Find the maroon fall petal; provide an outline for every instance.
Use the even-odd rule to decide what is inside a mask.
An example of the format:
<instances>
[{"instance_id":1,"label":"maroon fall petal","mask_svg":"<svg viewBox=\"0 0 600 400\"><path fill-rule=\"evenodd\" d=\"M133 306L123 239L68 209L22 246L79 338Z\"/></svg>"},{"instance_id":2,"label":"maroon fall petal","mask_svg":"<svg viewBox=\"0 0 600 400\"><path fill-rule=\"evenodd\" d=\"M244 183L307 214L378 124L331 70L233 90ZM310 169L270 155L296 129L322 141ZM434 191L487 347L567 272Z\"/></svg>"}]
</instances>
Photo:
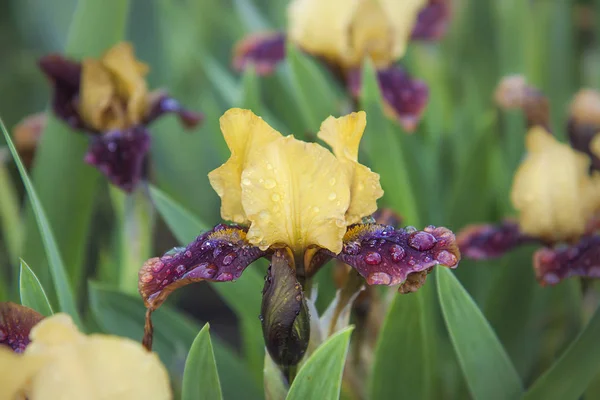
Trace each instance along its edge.
<instances>
[{"instance_id":1,"label":"maroon fall petal","mask_svg":"<svg viewBox=\"0 0 600 400\"><path fill-rule=\"evenodd\" d=\"M600 279L600 235L584 237L575 245L553 249L546 247L538 250L534 255L534 268L538 282L543 286L557 284L567 278L575 276L596 279Z\"/></svg>"},{"instance_id":2,"label":"maroon fall petal","mask_svg":"<svg viewBox=\"0 0 600 400\"><path fill-rule=\"evenodd\" d=\"M261 33L251 35L245 38L237 44L234 51L233 64L234 68L239 71L244 71L249 65L253 65L258 75L268 75L272 73L276 67L285 57L285 49L286 39L284 34L279 32L273 33Z\"/></svg>"},{"instance_id":3,"label":"maroon fall petal","mask_svg":"<svg viewBox=\"0 0 600 400\"><path fill-rule=\"evenodd\" d=\"M10 302L0 302L0 345L8 346L14 351L18 353L22 353L30 342L29 335L32 328L45 317L42 315L30 308Z\"/></svg>"},{"instance_id":4,"label":"maroon fall petal","mask_svg":"<svg viewBox=\"0 0 600 400\"><path fill-rule=\"evenodd\" d=\"M127 192L132 192L142 177L145 157L150 147L150 137L144 126L137 126L130 129L122 131L114 131L99 135L92 136L90 145L87 153L85 157L85 162L96 167L115 185Z\"/></svg>"},{"instance_id":5,"label":"maroon fall petal","mask_svg":"<svg viewBox=\"0 0 600 400\"><path fill-rule=\"evenodd\" d=\"M429 0L428 5L423 8L418 15L417 20L412 32L411 39L416 40L422 40L429 41L438 40L442 38L446 32L448 25L450 14L450 7L449 0Z\"/></svg>"},{"instance_id":6,"label":"maroon fall petal","mask_svg":"<svg viewBox=\"0 0 600 400\"><path fill-rule=\"evenodd\" d=\"M461 252L465 257L476 260L482 260L500 257L511 250L523 244L538 242L538 239L526 235L521 232L518 223L514 221L507 220L498 225L487 224L471 225L464 228L458 235L457 241Z\"/></svg>"},{"instance_id":7,"label":"maroon fall petal","mask_svg":"<svg viewBox=\"0 0 600 400\"><path fill-rule=\"evenodd\" d=\"M403 217L399 214L393 210L389 208L380 208L372 216L377 224L393 226L394 228L398 228L402 225Z\"/></svg>"},{"instance_id":8,"label":"maroon fall petal","mask_svg":"<svg viewBox=\"0 0 600 400\"><path fill-rule=\"evenodd\" d=\"M87 128L81 118L76 106L78 99L80 86L81 68L81 64L67 59L60 55L56 54L50 54L39 59L39 65L44 74L50 79L53 85L53 89L52 108L55 114L73 128L78 130Z\"/></svg>"},{"instance_id":9,"label":"maroon fall petal","mask_svg":"<svg viewBox=\"0 0 600 400\"><path fill-rule=\"evenodd\" d=\"M184 107L176 100L163 91L156 91L151 94L150 104L148 113L145 118L144 125L148 124L167 113L173 113L177 115L180 121L186 128L191 129L197 126L204 118L202 113L192 111Z\"/></svg>"},{"instance_id":10,"label":"maroon fall petal","mask_svg":"<svg viewBox=\"0 0 600 400\"><path fill-rule=\"evenodd\" d=\"M441 264L454 269L460 260L460 253L453 233L448 228L429 226L422 231L417 231L416 228L396 229L390 226L375 224L358 224L350 227L344 238L343 250L335 258L355 268L366 280L368 284L393 285L404 284L412 273L423 276L422 272L427 271L436 265ZM411 278L409 283L413 284L416 280Z\"/></svg>"}]
</instances>

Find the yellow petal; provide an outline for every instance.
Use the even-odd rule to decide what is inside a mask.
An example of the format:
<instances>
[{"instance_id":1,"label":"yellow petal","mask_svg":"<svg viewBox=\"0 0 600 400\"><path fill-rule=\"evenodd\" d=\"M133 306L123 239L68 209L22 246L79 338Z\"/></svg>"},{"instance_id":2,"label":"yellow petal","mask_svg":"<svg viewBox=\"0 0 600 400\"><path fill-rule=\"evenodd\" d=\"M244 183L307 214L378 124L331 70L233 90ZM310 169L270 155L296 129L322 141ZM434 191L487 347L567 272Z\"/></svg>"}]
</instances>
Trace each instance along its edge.
<instances>
[{"instance_id":1,"label":"yellow petal","mask_svg":"<svg viewBox=\"0 0 600 400\"><path fill-rule=\"evenodd\" d=\"M394 28L379 1L375 0L362 0L356 11L349 30L350 34L351 54L348 58L349 64L359 65L366 56L369 56L377 67L384 67L394 61L394 51L395 41ZM405 2L398 1L398 5Z\"/></svg>"},{"instance_id":2,"label":"yellow petal","mask_svg":"<svg viewBox=\"0 0 600 400\"><path fill-rule=\"evenodd\" d=\"M377 209L377 200L384 195L379 180L379 174L374 173L367 167L358 163L358 152L359 144L366 126L366 114L362 111L339 118L329 117L322 123L318 137L327 143L332 149L337 158L346 166L348 174L351 178L351 202L346 214L346 224L358 223L363 217L373 214Z\"/></svg>"},{"instance_id":3,"label":"yellow petal","mask_svg":"<svg viewBox=\"0 0 600 400\"><path fill-rule=\"evenodd\" d=\"M342 64L347 64L346 58L351 54L351 48L349 38L350 26L354 17L355 12L362 0L293 0L288 7L288 36L290 40L306 51Z\"/></svg>"},{"instance_id":4,"label":"yellow petal","mask_svg":"<svg viewBox=\"0 0 600 400\"><path fill-rule=\"evenodd\" d=\"M574 97L570 106L570 116L579 124L583 124L596 125L600 124L600 92L590 89L581 89Z\"/></svg>"},{"instance_id":5,"label":"yellow petal","mask_svg":"<svg viewBox=\"0 0 600 400\"><path fill-rule=\"evenodd\" d=\"M242 202L246 214L252 223L247 236L248 240L264 249L274 244L286 244L297 254L301 254L310 245L317 245L337 253L341 250L343 236L346 230L345 214L350 202L350 182L345 169L341 164L329 151L315 143L307 143L297 140L292 136L278 139L265 147L261 151L253 154L242 174Z\"/></svg>"},{"instance_id":6,"label":"yellow petal","mask_svg":"<svg viewBox=\"0 0 600 400\"><path fill-rule=\"evenodd\" d=\"M400 59L404 54L419 13L422 8L427 4L427 0L379 0L382 9L388 20L392 30L393 39L392 48L392 59Z\"/></svg>"},{"instance_id":7,"label":"yellow petal","mask_svg":"<svg viewBox=\"0 0 600 400\"><path fill-rule=\"evenodd\" d=\"M31 380L27 394L29 400L61 399L65 400L86 399L94 400L107 399L123 400L128 399L171 399L169 382L167 373L155 354L147 351L138 343L129 339L106 335L96 335L86 336L80 333L66 314L57 314L40 322L31 332L32 341L25 351L25 360L34 357L45 357L46 363Z\"/></svg>"},{"instance_id":8,"label":"yellow petal","mask_svg":"<svg viewBox=\"0 0 600 400\"><path fill-rule=\"evenodd\" d=\"M44 364L45 358L37 356L28 357L12 352L8 347L0 346L0 399L14 400L16 399L23 400L31 379Z\"/></svg>"},{"instance_id":9,"label":"yellow petal","mask_svg":"<svg viewBox=\"0 0 600 400\"><path fill-rule=\"evenodd\" d=\"M511 197L514 207L520 212L519 219L521 230L527 234L551 241L557 241L574 239L584 233L586 224L598 207L598 194L595 182L588 174L590 162L588 157L559 142L541 127L537 126L530 130L526 138L528 154L516 172L513 183Z\"/></svg>"},{"instance_id":10,"label":"yellow petal","mask_svg":"<svg viewBox=\"0 0 600 400\"><path fill-rule=\"evenodd\" d=\"M81 84L79 106L78 108L82 118L86 123L95 129L101 131L105 131L113 129L121 129L126 126L125 111L122 106L118 101L116 91L111 74L100 62L92 59L87 59L82 62L82 67Z\"/></svg>"},{"instance_id":11,"label":"yellow petal","mask_svg":"<svg viewBox=\"0 0 600 400\"><path fill-rule=\"evenodd\" d=\"M212 187L221 198L221 215L223 219L242 224L248 221L242 205L242 194L241 179L242 171L247 164L249 155L262 149L267 144L281 137L281 134L269 126L264 120L248 110L236 109L230 109L220 118L220 126L226 142L231 152L230 158L220 167L210 172L208 176Z\"/></svg>"},{"instance_id":12,"label":"yellow petal","mask_svg":"<svg viewBox=\"0 0 600 400\"><path fill-rule=\"evenodd\" d=\"M120 97L126 100L127 108L127 116L129 124L137 124L142 121L146 113L148 106L148 91L145 76L148 71L147 65L139 62L135 57L133 47L130 43L125 42L121 42L110 49L103 55L101 61L104 67L112 73L115 80L116 89Z\"/></svg>"},{"instance_id":13,"label":"yellow petal","mask_svg":"<svg viewBox=\"0 0 600 400\"><path fill-rule=\"evenodd\" d=\"M592 154L599 158L600 158L600 133L596 133L590 142L590 150Z\"/></svg>"}]
</instances>

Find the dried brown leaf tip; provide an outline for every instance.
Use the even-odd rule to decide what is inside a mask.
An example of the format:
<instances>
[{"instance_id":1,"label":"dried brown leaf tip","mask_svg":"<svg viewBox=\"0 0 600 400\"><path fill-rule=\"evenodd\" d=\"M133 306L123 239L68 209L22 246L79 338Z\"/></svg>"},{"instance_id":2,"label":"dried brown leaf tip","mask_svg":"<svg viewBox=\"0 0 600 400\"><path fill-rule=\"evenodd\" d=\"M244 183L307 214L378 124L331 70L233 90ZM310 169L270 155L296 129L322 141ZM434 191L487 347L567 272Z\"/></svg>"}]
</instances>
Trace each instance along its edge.
<instances>
[{"instance_id":1,"label":"dried brown leaf tip","mask_svg":"<svg viewBox=\"0 0 600 400\"><path fill-rule=\"evenodd\" d=\"M251 65L259 75L268 75L274 72L276 67L285 57L285 51L286 41L285 34L278 32L272 33L261 33L250 35L239 42L234 49L233 65L236 70L242 71Z\"/></svg>"},{"instance_id":2,"label":"dried brown leaf tip","mask_svg":"<svg viewBox=\"0 0 600 400\"><path fill-rule=\"evenodd\" d=\"M174 99L162 91L152 92L148 90L145 77L149 70L148 66L136 60L131 43L122 42L109 49L98 59L85 59L79 63L54 53L39 60L39 66L54 86L52 105L53 113L74 129L91 135L91 144L85 159L87 163L96 166L115 185L128 192L132 191L143 176L143 164L149 148L150 138L147 125L165 113L175 113L186 127L192 128L202 121L202 115L185 109Z\"/></svg>"},{"instance_id":3,"label":"dried brown leaf tip","mask_svg":"<svg viewBox=\"0 0 600 400\"><path fill-rule=\"evenodd\" d=\"M456 267L460 259L460 254L454 234L447 228L428 226L422 232L410 227L403 229L394 229L393 227L375 224L361 224L350 227L344 238L344 244L342 252L335 256L339 260L353 267L365 278L367 283L371 285L404 285L411 274L427 271L439 264L452 268ZM411 278L407 284L413 285L420 280Z\"/></svg>"},{"instance_id":4,"label":"dried brown leaf tip","mask_svg":"<svg viewBox=\"0 0 600 400\"><path fill-rule=\"evenodd\" d=\"M30 308L10 302L0 302L0 345L8 346L15 352L22 353L30 342L29 334L33 327L44 318L42 315Z\"/></svg>"},{"instance_id":5,"label":"dried brown leaf tip","mask_svg":"<svg viewBox=\"0 0 600 400\"><path fill-rule=\"evenodd\" d=\"M536 242L536 239L521 232L517 221L507 220L498 225L489 224L471 225L466 227L458 234L457 241L462 254L466 257L471 259L480 260L500 257L517 247L524 244Z\"/></svg>"},{"instance_id":6,"label":"dried brown leaf tip","mask_svg":"<svg viewBox=\"0 0 600 400\"><path fill-rule=\"evenodd\" d=\"M543 94L543 93L534 87L527 84L525 77L521 75L512 75L503 78L498 85L495 92L494 97L496 103L500 108L508 110L512 109L521 110L524 112L527 122L528 127L539 125L549 130L550 120L550 112L548 99Z\"/></svg>"}]
</instances>

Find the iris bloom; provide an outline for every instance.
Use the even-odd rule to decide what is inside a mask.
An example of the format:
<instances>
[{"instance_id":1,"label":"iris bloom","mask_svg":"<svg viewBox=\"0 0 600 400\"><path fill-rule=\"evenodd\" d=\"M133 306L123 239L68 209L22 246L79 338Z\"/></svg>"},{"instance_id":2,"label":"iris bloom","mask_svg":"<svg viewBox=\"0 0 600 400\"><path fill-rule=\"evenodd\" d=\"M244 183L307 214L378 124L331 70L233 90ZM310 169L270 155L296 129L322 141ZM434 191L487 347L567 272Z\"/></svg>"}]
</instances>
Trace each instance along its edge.
<instances>
[{"instance_id":1,"label":"iris bloom","mask_svg":"<svg viewBox=\"0 0 600 400\"><path fill-rule=\"evenodd\" d=\"M559 141L544 127L550 125L547 119L539 118L541 113L531 112L531 108L523 107L530 125L535 121L537 125L531 126L526 137L527 154L515 174L510 200L518 214L518 221L508 220L499 225L476 225L468 227L459 234L458 242L463 255L475 259L484 259L498 257L517 246L528 243L540 243L545 245L534 254L534 267L538 281L543 285L553 285L570 276L600 278L600 264L596 261L600 255L600 236L596 232L598 228L598 213L600 209L600 174L596 171L591 155L597 158L600 153L594 146L600 139L600 103L598 94L592 96L588 90L577 95L571 107L571 117L568 127L572 147ZM520 104L534 103L542 97L539 91L528 90ZM533 95L537 100L526 98Z\"/></svg>"},{"instance_id":2,"label":"iris bloom","mask_svg":"<svg viewBox=\"0 0 600 400\"><path fill-rule=\"evenodd\" d=\"M11 303L0 303L0 344L8 344L9 346L0 345L0 398L37 400L54 399L74 400L89 399L133 400L138 399L172 399L168 374L156 355L146 350L135 341L115 336L95 334L88 336L80 333L67 314L58 314L44 319L34 311Z\"/></svg>"},{"instance_id":3,"label":"iris bloom","mask_svg":"<svg viewBox=\"0 0 600 400\"><path fill-rule=\"evenodd\" d=\"M361 87L360 68L365 58L370 58L377 68L379 84L388 113L397 119L408 132L414 130L425 108L428 97L428 87L421 81L413 80L406 71L393 63L404 57L409 40L437 40L445 33L450 9L448 0L294 0L289 4L287 35L281 33L253 35L242 41L235 50L234 65L240 71L250 64L255 66L258 73L267 74L273 71L277 63L285 58L285 41L289 40L301 49L323 60L344 79L352 95L358 96Z\"/></svg>"},{"instance_id":4,"label":"iris bloom","mask_svg":"<svg viewBox=\"0 0 600 400\"><path fill-rule=\"evenodd\" d=\"M230 109L220 119L221 129L231 153L227 162L209 174L210 183L221 198L221 215L224 220L233 221L234 225L220 224L185 247L147 261L139 272L139 290L148 309L145 344L151 346L152 327L150 319L152 311L159 307L173 290L190 283L205 280L216 282L232 281L240 277L245 268L255 260L262 257L270 258L271 264L265 283L262 310L263 331L268 350L275 361L282 366L295 365L301 358L308 342L309 328L305 297L310 280L326 261L336 258L353 267L369 284L402 285L413 274L425 276L437 263L455 268L460 258L453 233L447 228L430 226L419 232L415 228L399 229L365 220L378 209L376 202L383 194L377 174L358 162L358 148L366 123L365 112L354 113L340 118L329 117L322 124L318 137L330 146L334 153L315 143L306 143L291 136L283 136L249 110Z\"/></svg>"},{"instance_id":5,"label":"iris bloom","mask_svg":"<svg viewBox=\"0 0 600 400\"><path fill-rule=\"evenodd\" d=\"M98 59L88 58L79 63L55 54L43 57L40 61L40 67L54 85L52 107L55 114L72 128L88 133L91 139L89 148L85 158L86 162L97 167L114 184L126 191L132 191L144 174L144 161L150 146L150 137L146 126L165 113L176 113L184 125L189 128L196 126L201 120L201 115L184 109L178 102L161 91L149 92L146 84L145 77L149 70L147 65L140 62L135 58L131 44L127 43L119 43L110 49Z\"/></svg>"}]
</instances>

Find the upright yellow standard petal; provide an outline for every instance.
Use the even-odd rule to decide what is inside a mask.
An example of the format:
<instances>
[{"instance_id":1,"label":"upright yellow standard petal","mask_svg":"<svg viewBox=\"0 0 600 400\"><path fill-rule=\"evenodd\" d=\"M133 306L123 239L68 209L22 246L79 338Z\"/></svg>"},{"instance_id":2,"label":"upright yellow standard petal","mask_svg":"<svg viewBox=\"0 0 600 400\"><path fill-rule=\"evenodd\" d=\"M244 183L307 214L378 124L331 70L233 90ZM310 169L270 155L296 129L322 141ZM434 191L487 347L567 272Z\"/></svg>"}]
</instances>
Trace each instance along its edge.
<instances>
[{"instance_id":1,"label":"upright yellow standard petal","mask_svg":"<svg viewBox=\"0 0 600 400\"><path fill-rule=\"evenodd\" d=\"M25 393L31 379L43 366L45 362L44 357L25 357L12 351L9 347L0 346L0 399L15 400L25 399Z\"/></svg>"},{"instance_id":2,"label":"upright yellow standard petal","mask_svg":"<svg viewBox=\"0 0 600 400\"><path fill-rule=\"evenodd\" d=\"M101 61L104 67L113 74L117 91L120 97L127 100L127 115L128 119L131 124L137 124L141 122L147 110L148 104L148 89L145 77L149 69L147 65L138 61L135 57L132 43L122 42L110 49L103 55Z\"/></svg>"},{"instance_id":3,"label":"upright yellow standard petal","mask_svg":"<svg viewBox=\"0 0 600 400\"><path fill-rule=\"evenodd\" d=\"M520 166L514 178L511 196L513 205L519 212L519 221L522 232L550 241L572 240L584 233L586 224L598 208L599 200L595 182L588 174L590 161L587 156L558 141L541 127L537 126L531 129L526 137L527 157Z\"/></svg>"},{"instance_id":4,"label":"upright yellow standard petal","mask_svg":"<svg viewBox=\"0 0 600 400\"><path fill-rule=\"evenodd\" d=\"M318 137L327 143L332 149L337 159L345 165L348 175L351 179L351 198L350 205L346 213L346 221L348 225L359 222L363 217L373 214L377 209L377 200L384 195L379 180L379 174L373 172L367 167L358 162L358 154L359 144L366 126L366 114L362 111L338 118L329 117L322 123Z\"/></svg>"},{"instance_id":5,"label":"upright yellow standard petal","mask_svg":"<svg viewBox=\"0 0 600 400\"><path fill-rule=\"evenodd\" d=\"M281 137L281 134L272 128L263 120L250 111L235 108L227 111L220 119L221 131L232 154L225 164L209 173L208 177L212 187L221 198L221 215L223 219L242 224L248 223L248 219L242 205L242 172L247 164L250 155L261 151L264 146Z\"/></svg>"},{"instance_id":6,"label":"upright yellow standard petal","mask_svg":"<svg viewBox=\"0 0 600 400\"><path fill-rule=\"evenodd\" d=\"M403 56L419 11L426 4L426 0L294 0L288 9L289 33L290 39L306 51L337 63L345 68L359 67L365 57L370 57L377 67L384 67Z\"/></svg>"},{"instance_id":7,"label":"upright yellow standard petal","mask_svg":"<svg viewBox=\"0 0 600 400\"><path fill-rule=\"evenodd\" d=\"M283 244L288 246L297 254L302 254L309 245L316 245L338 253L342 247L342 239L346 229L345 213L350 203L349 177L339 161L326 149L315 143L307 143L297 140L291 135L272 142L259 152L253 153L242 175L242 201L245 212L252 223L247 236L248 240L264 249L275 244Z\"/></svg>"},{"instance_id":8,"label":"upright yellow standard petal","mask_svg":"<svg viewBox=\"0 0 600 400\"><path fill-rule=\"evenodd\" d=\"M355 12L362 0L293 0L288 7L288 35L290 40L306 51L338 63L348 64L347 58L352 51L349 36L350 28Z\"/></svg>"},{"instance_id":9,"label":"upright yellow standard petal","mask_svg":"<svg viewBox=\"0 0 600 400\"><path fill-rule=\"evenodd\" d=\"M404 54L419 13L422 8L426 6L428 0L379 0L382 9L387 17L393 33L392 55L392 59L400 59Z\"/></svg>"},{"instance_id":10,"label":"upright yellow standard petal","mask_svg":"<svg viewBox=\"0 0 600 400\"><path fill-rule=\"evenodd\" d=\"M43 360L43 366L37 369L31 374L24 388L28 400L72 399L109 400L124 400L171 399L168 375L155 354L147 351L138 343L129 339L106 335L84 335L79 332L70 318L64 314L57 314L40 322L31 332L31 342L19 361L28 366L36 360Z\"/></svg>"},{"instance_id":11,"label":"upright yellow standard petal","mask_svg":"<svg viewBox=\"0 0 600 400\"><path fill-rule=\"evenodd\" d=\"M107 71L99 61L91 59L87 59L82 62L81 88L80 92L79 111L83 120L90 126L99 131L105 131L113 129L123 129L126 125L126 116L122 106L118 101L116 90L111 74Z\"/></svg>"}]
</instances>

